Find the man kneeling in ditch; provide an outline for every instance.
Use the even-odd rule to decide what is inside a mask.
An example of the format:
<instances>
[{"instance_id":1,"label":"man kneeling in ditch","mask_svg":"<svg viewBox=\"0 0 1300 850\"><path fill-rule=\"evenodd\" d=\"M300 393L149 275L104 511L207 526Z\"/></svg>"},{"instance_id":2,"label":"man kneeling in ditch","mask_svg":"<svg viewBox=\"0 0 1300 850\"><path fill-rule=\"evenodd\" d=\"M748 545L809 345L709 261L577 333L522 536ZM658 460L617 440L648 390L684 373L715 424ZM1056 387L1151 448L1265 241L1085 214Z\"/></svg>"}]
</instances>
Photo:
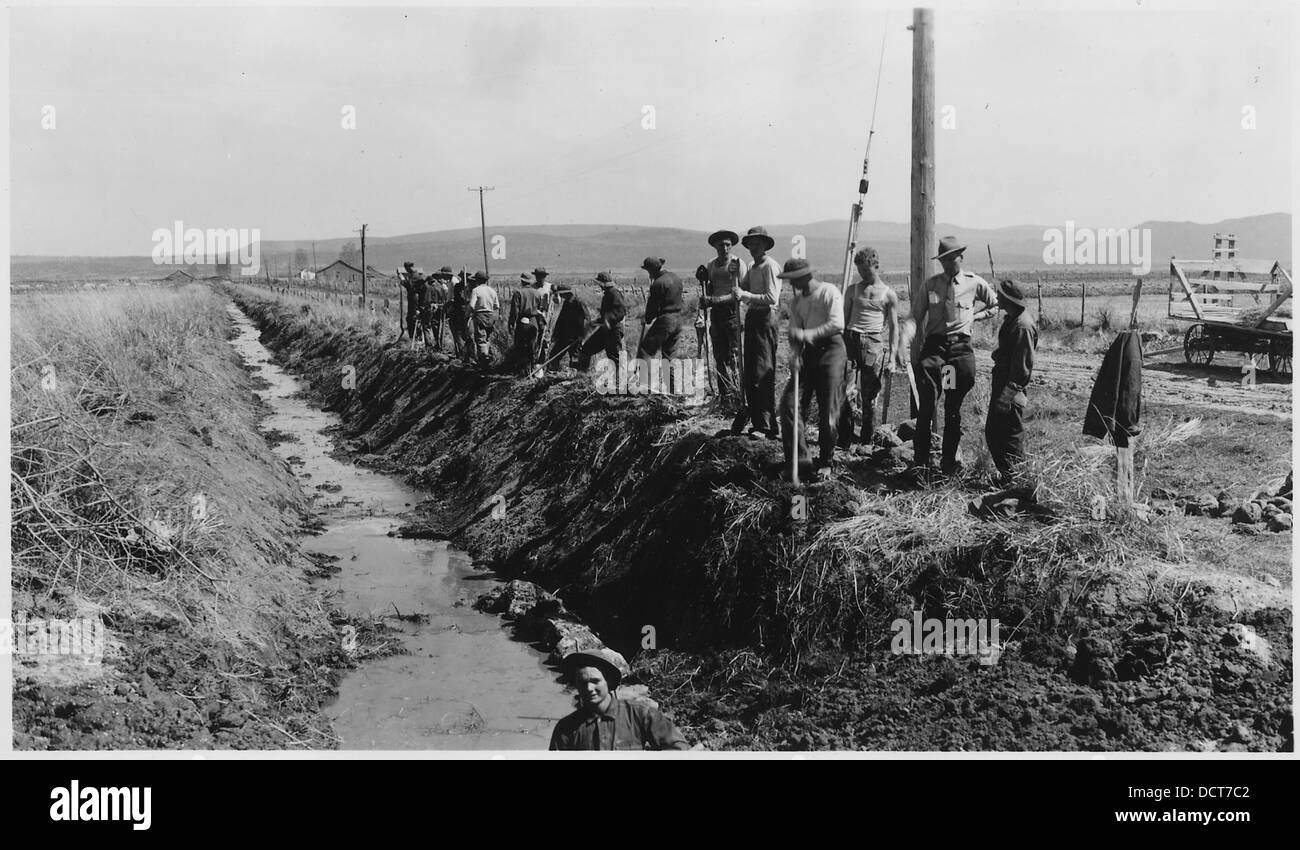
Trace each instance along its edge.
<instances>
[{"instance_id":1,"label":"man kneeling in ditch","mask_svg":"<svg viewBox=\"0 0 1300 850\"><path fill-rule=\"evenodd\" d=\"M550 744L550 750L687 750L688 746L678 729L655 707L648 702L619 700L615 694L621 679L620 668L597 650L592 652L574 652L565 657L562 665L567 678L577 691L576 701L579 709L557 722Z\"/></svg>"}]
</instances>

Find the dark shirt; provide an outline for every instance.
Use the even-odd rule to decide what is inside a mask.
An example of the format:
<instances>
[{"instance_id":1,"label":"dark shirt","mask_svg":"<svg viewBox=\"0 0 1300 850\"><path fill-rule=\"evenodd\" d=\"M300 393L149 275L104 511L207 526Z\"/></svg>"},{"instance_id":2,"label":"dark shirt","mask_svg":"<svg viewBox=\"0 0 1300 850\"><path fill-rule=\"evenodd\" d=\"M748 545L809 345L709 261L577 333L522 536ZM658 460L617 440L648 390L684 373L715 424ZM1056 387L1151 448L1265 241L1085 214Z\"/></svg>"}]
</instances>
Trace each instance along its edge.
<instances>
[{"instance_id":1,"label":"dark shirt","mask_svg":"<svg viewBox=\"0 0 1300 850\"><path fill-rule=\"evenodd\" d=\"M1094 384L1085 418L1083 433L1101 439L1111 436L1116 447L1128 447L1130 438L1140 434L1142 368L1143 360L1141 337L1137 332L1126 331L1119 334L1108 349Z\"/></svg>"},{"instance_id":2,"label":"dark shirt","mask_svg":"<svg viewBox=\"0 0 1300 850\"><path fill-rule=\"evenodd\" d=\"M448 296L446 284L439 280L434 279L428 282L427 292L430 304L440 304L445 302Z\"/></svg>"},{"instance_id":3,"label":"dark shirt","mask_svg":"<svg viewBox=\"0 0 1300 850\"><path fill-rule=\"evenodd\" d=\"M999 330L997 347L992 356L994 364L992 374L995 383L1000 381L1012 385L1021 391L1028 386L1032 373L1038 334L1035 322L1023 309L1015 319L1008 315Z\"/></svg>"},{"instance_id":4,"label":"dark shirt","mask_svg":"<svg viewBox=\"0 0 1300 850\"><path fill-rule=\"evenodd\" d=\"M562 347L576 341L580 341L585 333L588 318L586 308L576 297L571 297L563 302L557 318L553 332L553 338L556 345Z\"/></svg>"},{"instance_id":5,"label":"dark shirt","mask_svg":"<svg viewBox=\"0 0 1300 850\"><path fill-rule=\"evenodd\" d=\"M578 710L557 722L550 744L550 750L687 750L688 746L678 730L658 709L646 702L620 700L613 696L605 712Z\"/></svg>"},{"instance_id":6,"label":"dark shirt","mask_svg":"<svg viewBox=\"0 0 1300 850\"><path fill-rule=\"evenodd\" d=\"M672 272L663 272L650 284L644 318L647 323L651 322L663 315L683 312L684 307L682 293L682 284L680 278Z\"/></svg>"},{"instance_id":7,"label":"dark shirt","mask_svg":"<svg viewBox=\"0 0 1300 850\"><path fill-rule=\"evenodd\" d=\"M607 325L611 327L623 321L627 311L625 301L622 294L616 286L605 287L599 309L602 321Z\"/></svg>"}]
</instances>

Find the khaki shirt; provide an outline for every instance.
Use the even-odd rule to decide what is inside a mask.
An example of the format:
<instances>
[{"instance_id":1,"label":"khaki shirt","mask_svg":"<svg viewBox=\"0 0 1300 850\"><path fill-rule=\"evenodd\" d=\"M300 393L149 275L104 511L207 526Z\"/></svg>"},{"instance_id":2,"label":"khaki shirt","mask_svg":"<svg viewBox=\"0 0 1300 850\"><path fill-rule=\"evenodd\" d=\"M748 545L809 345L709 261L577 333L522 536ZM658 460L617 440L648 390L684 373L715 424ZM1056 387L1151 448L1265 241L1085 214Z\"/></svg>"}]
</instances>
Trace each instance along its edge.
<instances>
[{"instance_id":1,"label":"khaki shirt","mask_svg":"<svg viewBox=\"0 0 1300 850\"><path fill-rule=\"evenodd\" d=\"M917 325L919 340L936 335L970 335L977 314L976 301L982 302L988 309L990 315L997 311L997 295L993 288L981 277L971 272L963 271L951 280L945 272L933 276L924 282L911 305L911 314Z\"/></svg>"}]
</instances>

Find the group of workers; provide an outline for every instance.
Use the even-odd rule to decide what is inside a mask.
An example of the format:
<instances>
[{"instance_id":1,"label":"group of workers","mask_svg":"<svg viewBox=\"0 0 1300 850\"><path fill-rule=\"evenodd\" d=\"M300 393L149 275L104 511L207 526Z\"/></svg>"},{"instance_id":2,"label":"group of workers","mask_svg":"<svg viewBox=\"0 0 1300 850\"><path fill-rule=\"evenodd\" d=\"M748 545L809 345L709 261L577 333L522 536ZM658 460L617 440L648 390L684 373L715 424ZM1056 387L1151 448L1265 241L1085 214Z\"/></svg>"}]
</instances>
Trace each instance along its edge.
<instances>
[{"instance_id":1,"label":"group of workers","mask_svg":"<svg viewBox=\"0 0 1300 850\"><path fill-rule=\"evenodd\" d=\"M716 255L695 270L700 289L695 325L702 355L711 350L711 378L733 434L782 440L787 466L797 465L801 474L828 477L836 448L851 449L855 440L852 410L845 397L854 375L863 418L857 441L870 447L876 436L876 399L896 371L903 370L913 391L913 466L922 476L958 474L963 401L975 384L976 366L970 337L974 323L1006 312L993 356L992 386L984 435L1001 479L1008 482L1024 457L1023 420L1038 331L1019 285L1007 279L994 286L961 266L965 248L954 237L943 237L935 256L944 270L924 281L911 295L909 315L903 317L899 295L879 276L879 256L867 246L853 256L860 278L843 289L817 279L808 260L794 257L781 266L769 254L776 242L762 226L750 228L743 238L726 229L707 237ZM595 278L603 293L592 330L587 310L567 283L552 288L545 267L523 274L509 301L508 325L513 336L504 366L525 375L542 368L587 370L598 353L615 360L622 350L627 304L609 272ZM482 367L491 365L490 341L500 309L500 297L483 271L464 281L446 266L426 279L408 261L400 280L409 300L405 329L440 348L443 322L450 326L456 355ZM637 358L674 357L686 311L682 279L652 255L641 264L650 279ZM789 281L794 295L789 307L790 378L777 405L776 370L782 281ZM818 405L818 458L812 461L803 422L814 397ZM935 412L941 395L945 404L939 464L931 466ZM748 250L748 261L734 254L736 244Z\"/></svg>"}]
</instances>

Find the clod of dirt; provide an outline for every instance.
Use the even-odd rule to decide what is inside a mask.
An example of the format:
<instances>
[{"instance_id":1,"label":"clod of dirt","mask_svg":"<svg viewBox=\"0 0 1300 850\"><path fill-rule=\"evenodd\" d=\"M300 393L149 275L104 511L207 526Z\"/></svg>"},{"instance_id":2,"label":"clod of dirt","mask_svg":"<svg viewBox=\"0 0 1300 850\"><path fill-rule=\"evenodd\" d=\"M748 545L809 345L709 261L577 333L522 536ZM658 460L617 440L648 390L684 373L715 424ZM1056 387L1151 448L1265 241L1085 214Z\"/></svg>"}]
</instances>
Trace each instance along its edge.
<instances>
[{"instance_id":1,"label":"clod of dirt","mask_svg":"<svg viewBox=\"0 0 1300 850\"><path fill-rule=\"evenodd\" d=\"M1291 514L1287 513L1281 513L1272 517L1268 526L1270 532L1277 532L1290 531L1293 527L1293 519Z\"/></svg>"},{"instance_id":2,"label":"clod of dirt","mask_svg":"<svg viewBox=\"0 0 1300 850\"><path fill-rule=\"evenodd\" d=\"M1232 647L1266 667L1272 662L1272 648L1268 641L1257 633L1253 627L1242 623L1233 623L1228 626L1221 640L1224 646Z\"/></svg>"},{"instance_id":3,"label":"clod of dirt","mask_svg":"<svg viewBox=\"0 0 1300 850\"><path fill-rule=\"evenodd\" d=\"M1100 638L1087 637L1079 641L1074 662L1070 671L1071 677L1077 682L1095 687L1103 682L1114 680L1118 675L1112 659L1115 655L1115 650L1110 641Z\"/></svg>"},{"instance_id":4,"label":"clod of dirt","mask_svg":"<svg viewBox=\"0 0 1300 850\"><path fill-rule=\"evenodd\" d=\"M1187 501L1184 505L1184 513L1189 516L1214 516L1220 512L1220 502L1215 497L1208 494L1203 494Z\"/></svg>"},{"instance_id":5,"label":"clod of dirt","mask_svg":"<svg viewBox=\"0 0 1300 850\"><path fill-rule=\"evenodd\" d=\"M1231 519L1234 524L1247 525L1252 525L1260 522L1262 518L1262 509L1258 502L1244 502L1233 511Z\"/></svg>"},{"instance_id":6,"label":"clod of dirt","mask_svg":"<svg viewBox=\"0 0 1300 850\"><path fill-rule=\"evenodd\" d=\"M405 524L394 532L390 532L390 535L406 539L419 539L448 540L451 536L450 530L440 524L422 521Z\"/></svg>"}]
</instances>

